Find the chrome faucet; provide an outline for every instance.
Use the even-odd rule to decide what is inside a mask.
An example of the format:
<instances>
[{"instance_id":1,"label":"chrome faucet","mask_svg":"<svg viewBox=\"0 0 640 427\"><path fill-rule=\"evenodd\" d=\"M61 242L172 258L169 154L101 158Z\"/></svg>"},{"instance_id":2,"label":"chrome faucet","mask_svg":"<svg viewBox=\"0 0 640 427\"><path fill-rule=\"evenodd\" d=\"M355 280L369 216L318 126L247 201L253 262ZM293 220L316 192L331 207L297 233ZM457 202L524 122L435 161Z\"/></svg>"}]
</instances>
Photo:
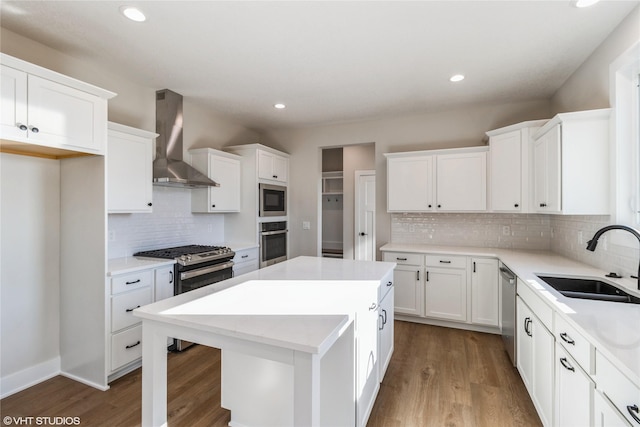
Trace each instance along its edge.
<instances>
[{"instance_id":1,"label":"chrome faucet","mask_svg":"<svg viewBox=\"0 0 640 427\"><path fill-rule=\"evenodd\" d=\"M610 230L615 229L623 230L627 231L632 234L637 238L640 244L640 232L630 227L622 225L610 225L602 228L597 231L594 235L592 239L587 242L587 250L591 251L595 251L598 241L601 235ZM638 280L638 290L640 290L640 260L639 263L637 276L630 276Z\"/></svg>"}]
</instances>

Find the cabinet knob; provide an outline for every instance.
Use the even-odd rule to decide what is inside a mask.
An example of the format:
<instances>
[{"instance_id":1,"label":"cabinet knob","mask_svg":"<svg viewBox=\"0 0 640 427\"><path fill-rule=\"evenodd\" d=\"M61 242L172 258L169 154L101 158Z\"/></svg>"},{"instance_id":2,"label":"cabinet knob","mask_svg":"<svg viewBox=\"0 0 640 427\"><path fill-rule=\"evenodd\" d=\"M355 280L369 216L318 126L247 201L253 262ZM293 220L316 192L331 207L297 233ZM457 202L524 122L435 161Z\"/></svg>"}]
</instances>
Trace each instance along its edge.
<instances>
[{"instance_id":1,"label":"cabinet knob","mask_svg":"<svg viewBox=\"0 0 640 427\"><path fill-rule=\"evenodd\" d=\"M146 204L148 205L147 206L151 207L152 205L152 203L150 202Z\"/></svg>"},{"instance_id":2,"label":"cabinet knob","mask_svg":"<svg viewBox=\"0 0 640 427\"><path fill-rule=\"evenodd\" d=\"M213 203L212 208L215 208L217 206L214 204Z\"/></svg>"},{"instance_id":3,"label":"cabinet knob","mask_svg":"<svg viewBox=\"0 0 640 427\"><path fill-rule=\"evenodd\" d=\"M38 133L39 131L40 130L36 127L32 126L30 129L32 133Z\"/></svg>"},{"instance_id":4,"label":"cabinet knob","mask_svg":"<svg viewBox=\"0 0 640 427\"><path fill-rule=\"evenodd\" d=\"M16 123L16 125L20 130L25 131L29 128L25 125L21 123Z\"/></svg>"},{"instance_id":5,"label":"cabinet knob","mask_svg":"<svg viewBox=\"0 0 640 427\"><path fill-rule=\"evenodd\" d=\"M430 204L427 206L430 208L432 208L432 205Z\"/></svg>"},{"instance_id":6,"label":"cabinet knob","mask_svg":"<svg viewBox=\"0 0 640 427\"><path fill-rule=\"evenodd\" d=\"M439 204L436 206L439 208L441 208L441 205Z\"/></svg>"},{"instance_id":7,"label":"cabinet knob","mask_svg":"<svg viewBox=\"0 0 640 427\"><path fill-rule=\"evenodd\" d=\"M546 207L547 206L546 203L540 203L540 205L538 206L542 207Z\"/></svg>"},{"instance_id":8,"label":"cabinet knob","mask_svg":"<svg viewBox=\"0 0 640 427\"><path fill-rule=\"evenodd\" d=\"M276 179L279 177L276 175L271 176L275 179Z\"/></svg>"},{"instance_id":9,"label":"cabinet knob","mask_svg":"<svg viewBox=\"0 0 640 427\"><path fill-rule=\"evenodd\" d=\"M519 204L517 203L513 205L515 206L513 207L518 208L519 206Z\"/></svg>"}]
</instances>

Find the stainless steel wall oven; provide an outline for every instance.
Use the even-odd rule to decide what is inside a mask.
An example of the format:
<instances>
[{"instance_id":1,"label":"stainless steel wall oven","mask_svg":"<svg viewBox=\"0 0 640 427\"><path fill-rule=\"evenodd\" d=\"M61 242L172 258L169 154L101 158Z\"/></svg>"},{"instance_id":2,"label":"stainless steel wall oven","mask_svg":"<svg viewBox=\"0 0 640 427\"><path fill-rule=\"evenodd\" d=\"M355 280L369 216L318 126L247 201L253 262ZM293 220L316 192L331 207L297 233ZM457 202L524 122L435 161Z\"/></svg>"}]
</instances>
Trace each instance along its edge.
<instances>
[{"instance_id":1,"label":"stainless steel wall oven","mask_svg":"<svg viewBox=\"0 0 640 427\"><path fill-rule=\"evenodd\" d=\"M260 267L264 267L283 261L287 260L287 221L276 221L274 222L264 222L260 224Z\"/></svg>"}]
</instances>

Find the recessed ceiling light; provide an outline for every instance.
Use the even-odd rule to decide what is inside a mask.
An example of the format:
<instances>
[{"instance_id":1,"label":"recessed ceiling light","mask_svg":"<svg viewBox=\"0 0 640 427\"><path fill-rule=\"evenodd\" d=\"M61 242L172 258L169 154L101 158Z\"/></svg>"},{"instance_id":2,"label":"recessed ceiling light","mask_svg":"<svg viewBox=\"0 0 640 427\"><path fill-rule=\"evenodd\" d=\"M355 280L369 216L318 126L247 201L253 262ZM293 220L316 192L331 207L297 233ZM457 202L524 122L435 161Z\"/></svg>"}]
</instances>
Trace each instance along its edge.
<instances>
[{"instance_id":1,"label":"recessed ceiling light","mask_svg":"<svg viewBox=\"0 0 640 427\"><path fill-rule=\"evenodd\" d=\"M463 80L464 80L465 76L461 74L457 74L450 77L450 81L453 82L459 82Z\"/></svg>"},{"instance_id":2,"label":"recessed ceiling light","mask_svg":"<svg viewBox=\"0 0 640 427\"><path fill-rule=\"evenodd\" d=\"M286 105L281 103L276 103L275 105L274 103L274 108L278 109L282 109L286 108Z\"/></svg>"},{"instance_id":3,"label":"recessed ceiling light","mask_svg":"<svg viewBox=\"0 0 640 427\"><path fill-rule=\"evenodd\" d=\"M128 6L122 6L120 9L121 13L126 17L131 20L137 22L143 22L146 20L146 16L143 13L143 12L138 9L134 7Z\"/></svg>"},{"instance_id":4,"label":"recessed ceiling light","mask_svg":"<svg viewBox=\"0 0 640 427\"><path fill-rule=\"evenodd\" d=\"M599 2L599 0L576 0L575 5L575 6L579 8L583 8L591 6Z\"/></svg>"}]
</instances>

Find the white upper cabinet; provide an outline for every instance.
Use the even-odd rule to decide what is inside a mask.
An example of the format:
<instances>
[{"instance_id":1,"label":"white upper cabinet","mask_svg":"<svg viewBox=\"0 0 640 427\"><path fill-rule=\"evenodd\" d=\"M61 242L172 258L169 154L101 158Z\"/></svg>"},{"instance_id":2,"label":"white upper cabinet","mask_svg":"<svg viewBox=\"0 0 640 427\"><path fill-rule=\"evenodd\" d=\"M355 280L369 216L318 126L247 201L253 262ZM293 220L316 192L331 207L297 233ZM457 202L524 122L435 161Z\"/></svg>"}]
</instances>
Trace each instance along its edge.
<instances>
[{"instance_id":1,"label":"white upper cabinet","mask_svg":"<svg viewBox=\"0 0 640 427\"><path fill-rule=\"evenodd\" d=\"M211 213L240 212L241 202L241 173L240 156L208 148L189 150L192 166L220 185L219 187L198 188L191 190L192 212Z\"/></svg>"},{"instance_id":2,"label":"white upper cabinet","mask_svg":"<svg viewBox=\"0 0 640 427\"><path fill-rule=\"evenodd\" d=\"M107 174L107 204L109 213L139 213L152 211L152 177L153 143L158 134L114 123L108 122Z\"/></svg>"},{"instance_id":3,"label":"white upper cabinet","mask_svg":"<svg viewBox=\"0 0 640 427\"><path fill-rule=\"evenodd\" d=\"M541 213L579 215L600 215L609 214L609 123L610 109L596 110L559 114L538 130L534 136L533 149L533 182L534 190L533 211Z\"/></svg>"},{"instance_id":4,"label":"white upper cabinet","mask_svg":"<svg viewBox=\"0 0 640 427\"><path fill-rule=\"evenodd\" d=\"M3 54L0 56L1 66L1 118L0 129L3 141L3 151L24 152L38 152L33 146L48 147L49 151L43 150L47 154L55 153L61 156L65 154L54 152L58 150L96 154L104 154L107 136L107 100L116 94ZM6 141L15 141L14 145Z\"/></svg>"},{"instance_id":5,"label":"white upper cabinet","mask_svg":"<svg viewBox=\"0 0 640 427\"><path fill-rule=\"evenodd\" d=\"M531 204L529 159L531 135L543 125L547 120L525 122L490 131L486 133L489 138L489 181L490 203L489 210L499 212L529 213Z\"/></svg>"},{"instance_id":6,"label":"white upper cabinet","mask_svg":"<svg viewBox=\"0 0 640 427\"><path fill-rule=\"evenodd\" d=\"M259 149L257 153L258 157L258 178L263 180L276 181L280 183L287 183L288 179L288 158L266 151Z\"/></svg>"},{"instance_id":7,"label":"white upper cabinet","mask_svg":"<svg viewBox=\"0 0 640 427\"><path fill-rule=\"evenodd\" d=\"M387 211L392 212L443 212L486 211L486 177L487 147L472 147L459 149L424 151L384 154L387 158Z\"/></svg>"}]
</instances>

